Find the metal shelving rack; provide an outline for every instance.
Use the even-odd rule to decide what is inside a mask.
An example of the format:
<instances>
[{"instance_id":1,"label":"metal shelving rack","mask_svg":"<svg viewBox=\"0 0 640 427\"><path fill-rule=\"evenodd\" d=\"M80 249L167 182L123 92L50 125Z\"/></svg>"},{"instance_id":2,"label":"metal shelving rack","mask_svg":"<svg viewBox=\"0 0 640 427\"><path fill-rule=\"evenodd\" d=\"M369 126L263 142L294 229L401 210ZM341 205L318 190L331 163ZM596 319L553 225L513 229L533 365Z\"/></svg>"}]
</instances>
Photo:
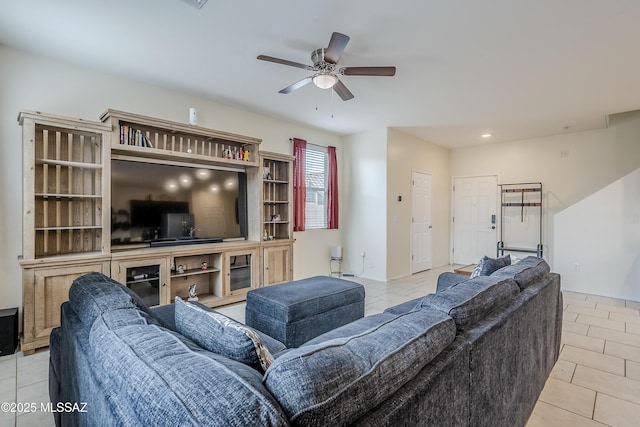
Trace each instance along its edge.
<instances>
[{"instance_id":1,"label":"metal shelving rack","mask_svg":"<svg viewBox=\"0 0 640 427\"><path fill-rule=\"evenodd\" d=\"M526 183L504 184L500 184L501 194L501 217L500 238L497 244L497 256L503 256L506 251L530 253L535 253L537 257L542 258L543 254L543 247L542 240L543 236L542 221L542 182L536 182L534 183ZM515 247L505 244L505 214L507 209L520 208L520 221L524 223L525 215L525 208L529 207L538 208L539 212L539 230L538 241L535 248L529 247Z\"/></svg>"}]
</instances>

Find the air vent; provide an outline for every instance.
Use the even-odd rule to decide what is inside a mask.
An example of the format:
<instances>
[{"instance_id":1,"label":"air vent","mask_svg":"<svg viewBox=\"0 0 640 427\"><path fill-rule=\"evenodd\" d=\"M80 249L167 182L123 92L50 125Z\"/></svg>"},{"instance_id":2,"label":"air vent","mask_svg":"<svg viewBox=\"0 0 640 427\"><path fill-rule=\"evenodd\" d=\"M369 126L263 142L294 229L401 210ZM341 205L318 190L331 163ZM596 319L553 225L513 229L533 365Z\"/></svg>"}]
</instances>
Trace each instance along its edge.
<instances>
[{"instance_id":1,"label":"air vent","mask_svg":"<svg viewBox=\"0 0 640 427\"><path fill-rule=\"evenodd\" d=\"M202 8L207 1L208 0L182 0L185 1L189 4L198 8Z\"/></svg>"}]
</instances>

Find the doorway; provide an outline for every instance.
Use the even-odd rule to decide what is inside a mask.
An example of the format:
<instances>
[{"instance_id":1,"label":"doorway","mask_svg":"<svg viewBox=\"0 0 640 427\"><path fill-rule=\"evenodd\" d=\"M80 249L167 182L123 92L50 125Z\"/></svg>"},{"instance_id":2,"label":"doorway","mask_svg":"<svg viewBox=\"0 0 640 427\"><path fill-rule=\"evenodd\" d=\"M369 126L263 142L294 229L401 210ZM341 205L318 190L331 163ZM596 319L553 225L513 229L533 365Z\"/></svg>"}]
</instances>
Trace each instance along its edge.
<instances>
[{"instance_id":1,"label":"doorway","mask_svg":"<svg viewBox=\"0 0 640 427\"><path fill-rule=\"evenodd\" d=\"M496 252L497 238L497 188L498 176L493 175L489 176L454 178L453 236L453 264L474 264L485 255L494 257Z\"/></svg>"},{"instance_id":2,"label":"doorway","mask_svg":"<svg viewBox=\"0 0 640 427\"><path fill-rule=\"evenodd\" d=\"M431 204L432 196L432 175L413 171L412 174L412 214L411 237L411 274L432 268L432 208Z\"/></svg>"}]
</instances>

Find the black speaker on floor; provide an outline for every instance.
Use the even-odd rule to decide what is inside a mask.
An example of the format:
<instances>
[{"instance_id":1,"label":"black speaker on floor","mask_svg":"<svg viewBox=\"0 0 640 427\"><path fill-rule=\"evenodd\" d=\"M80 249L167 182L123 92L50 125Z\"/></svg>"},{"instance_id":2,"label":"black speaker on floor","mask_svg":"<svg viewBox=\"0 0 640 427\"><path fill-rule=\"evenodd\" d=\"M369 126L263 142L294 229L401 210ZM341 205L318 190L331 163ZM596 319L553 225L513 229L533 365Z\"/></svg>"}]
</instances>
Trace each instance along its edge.
<instances>
[{"instance_id":1,"label":"black speaker on floor","mask_svg":"<svg viewBox=\"0 0 640 427\"><path fill-rule=\"evenodd\" d=\"M18 345L18 308L12 308L8 309L0 309L0 356L14 354Z\"/></svg>"}]
</instances>

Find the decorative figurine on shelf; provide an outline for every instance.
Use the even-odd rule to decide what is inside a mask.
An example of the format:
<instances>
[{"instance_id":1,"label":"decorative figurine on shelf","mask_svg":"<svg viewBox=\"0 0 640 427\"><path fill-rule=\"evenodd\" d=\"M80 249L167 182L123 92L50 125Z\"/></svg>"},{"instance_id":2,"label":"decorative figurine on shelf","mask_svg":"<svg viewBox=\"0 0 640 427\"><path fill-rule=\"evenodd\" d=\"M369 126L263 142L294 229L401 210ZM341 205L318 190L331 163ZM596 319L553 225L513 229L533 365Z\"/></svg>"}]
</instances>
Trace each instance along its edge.
<instances>
[{"instance_id":1,"label":"decorative figurine on shelf","mask_svg":"<svg viewBox=\"0 0 640 427\"><path fill-rule=\"evenodd\" d=\"M266 228L264 230L263 236L263 240L266 241L267 241L269 236L268 235Z\"/></svg>"},{"instance_id":2,"label":"decorative figurine on shelf","mask_svg":"<svg viewBox=\"0 0 640 427\"><path fill-rule=\"evenodd\" d=\"M249 160L249 151L247 150L245 150L243 154L243 160L246 162L250 161Z\"/></svg>"},{"instance_id":3,"label":"decorative figurine on shelf","mask_svg":"<svg viewBox=\"0 0 640 427\"><path fill-rule=\"evenodd\" d=\"M271 180L272 178L272 176L269 167L264 167L263 172L263 179L267 180Z\"/></svg>"},{"instance_id":4,"label":"decorative figurine on shelf","mask_svg":"<svg viewBox=\"0 0 640 427\"><path fill-rule=\"evenodd\" d=\"M197 285L195 284L191 284L188 289L188 292L189 296L188 301L198 301L197 290Z\"/></svg>"},{"instance_id":5,"label":"decorative figurine on shelf","mask_svg":"<svg viewBox=\"0 0 640 427\"><path fill-rule=\"evenodd\" d=\"M177 270L177 271L179 274L183 274L184 272L184 266L182 265L178 265Z\"/></svg>"},{"instance_id":6,"label":"decorative figurine on shelf","mask_svg":"<svg viewBox=\"0 0 640 427\"><path fill-rule=\"evenodd\" d=\"M201 270L207 270L208 266L207 262L202 262L201 265Z\"/></svg>"}]
</instances>

